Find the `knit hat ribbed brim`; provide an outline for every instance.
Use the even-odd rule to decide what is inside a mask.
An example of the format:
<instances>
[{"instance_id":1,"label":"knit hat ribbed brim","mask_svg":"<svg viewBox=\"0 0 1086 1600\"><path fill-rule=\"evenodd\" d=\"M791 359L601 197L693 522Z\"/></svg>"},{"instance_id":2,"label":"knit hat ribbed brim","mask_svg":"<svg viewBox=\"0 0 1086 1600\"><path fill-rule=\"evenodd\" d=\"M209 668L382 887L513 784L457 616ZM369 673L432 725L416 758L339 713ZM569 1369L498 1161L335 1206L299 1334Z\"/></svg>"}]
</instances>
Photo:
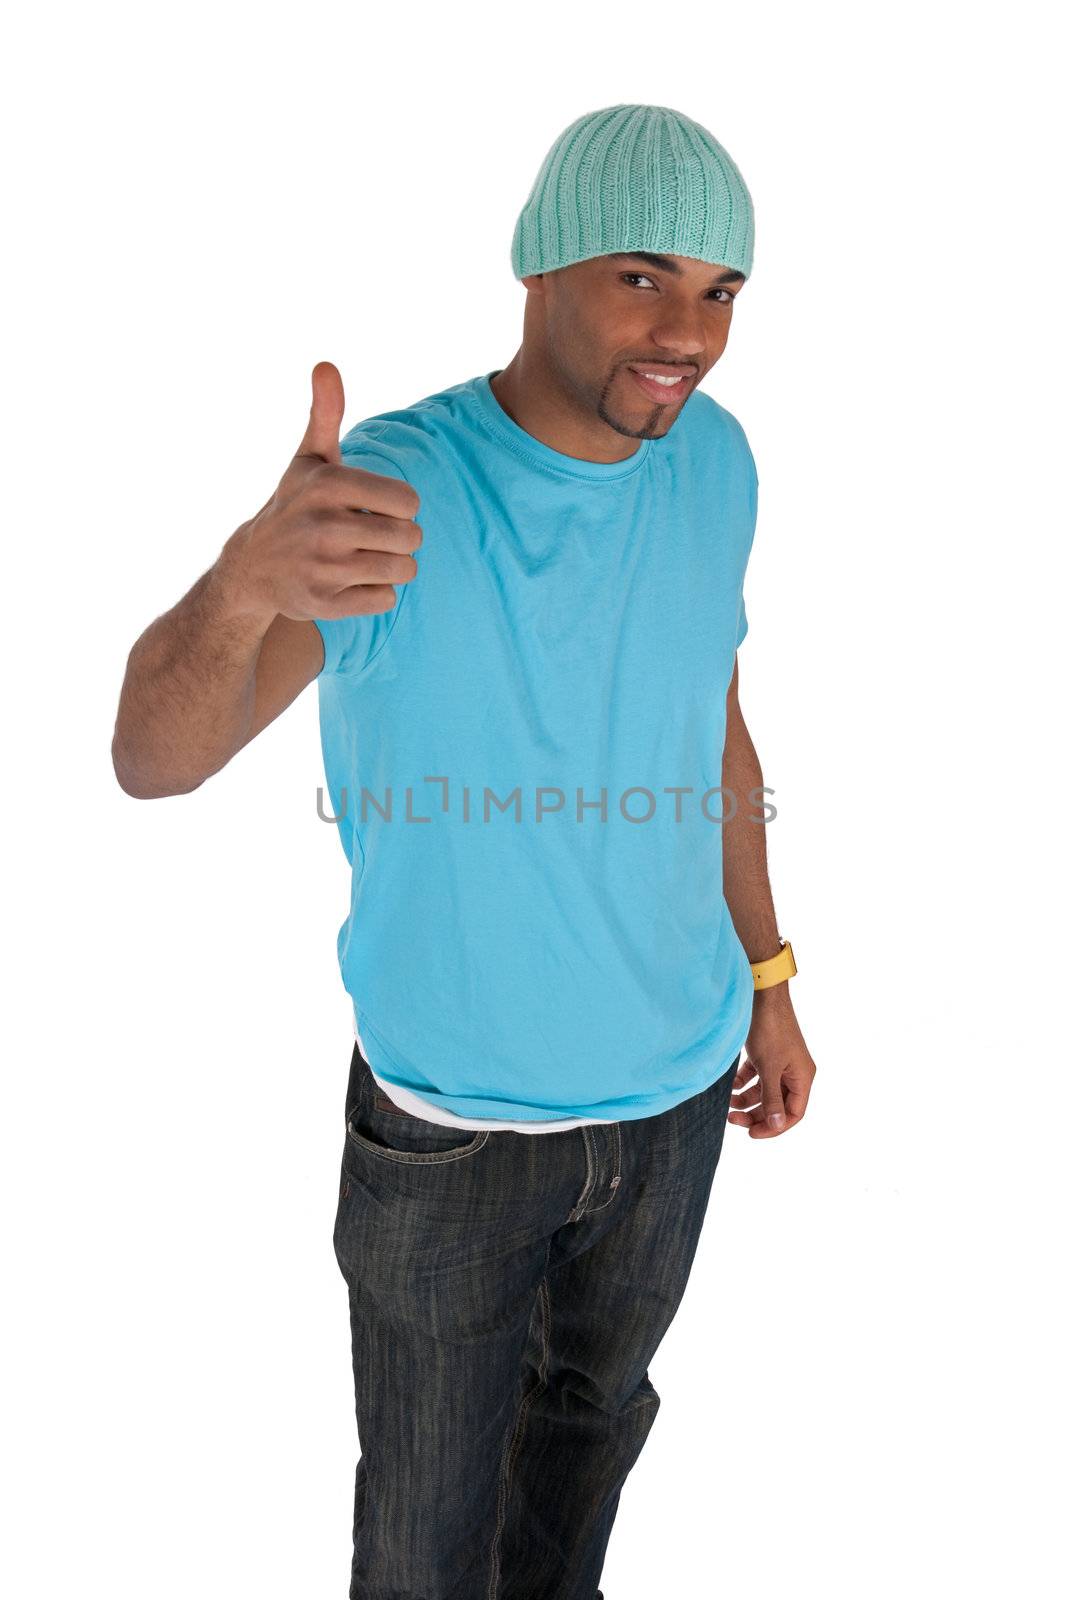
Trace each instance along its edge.
<instances>
[{"instance_id":1,"label":"knit hat ribbed brim","mask_svg":"<svg viewBox=\"0 0 1086 1600\"><path fill-rule=\"evenodd\" d=\"M709 131L678 111L655 105L616 105L582 115L558 136L542 165L516 223L511 252L513 272L518 279L612 252L647 251L691 257L750 275L755 240L752 198L735 163Z\"/></svg>"}]
</instances>

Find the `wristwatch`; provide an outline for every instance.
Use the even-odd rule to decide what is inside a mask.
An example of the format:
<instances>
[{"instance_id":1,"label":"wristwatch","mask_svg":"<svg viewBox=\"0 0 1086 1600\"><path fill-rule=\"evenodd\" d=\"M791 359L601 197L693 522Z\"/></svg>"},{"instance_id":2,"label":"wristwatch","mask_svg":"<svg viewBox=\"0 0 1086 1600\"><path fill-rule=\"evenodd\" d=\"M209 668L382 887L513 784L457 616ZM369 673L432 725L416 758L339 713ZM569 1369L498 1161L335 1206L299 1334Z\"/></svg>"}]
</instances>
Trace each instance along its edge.
<instances>
[{"instance_id":1,"label":"wristwatch","mask_svg":"<svg viewBox=\"0 0 1086 1600\"><path fill-rule=\"evenodd\" d=\"M751 964L755 990L767 988L788 980L797 973L797 968L789 941L781 940L781 950L768 960Z\"/></svg>"}]
</instances>

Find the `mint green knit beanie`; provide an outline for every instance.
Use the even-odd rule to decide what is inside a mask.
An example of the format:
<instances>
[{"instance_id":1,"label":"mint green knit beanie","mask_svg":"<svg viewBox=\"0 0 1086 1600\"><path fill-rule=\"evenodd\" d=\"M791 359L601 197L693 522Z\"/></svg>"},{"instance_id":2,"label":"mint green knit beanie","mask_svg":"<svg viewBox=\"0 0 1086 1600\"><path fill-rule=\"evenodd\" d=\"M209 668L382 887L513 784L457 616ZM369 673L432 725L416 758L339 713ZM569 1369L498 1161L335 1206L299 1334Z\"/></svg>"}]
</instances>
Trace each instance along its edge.
<instances>
[{"instance_id":1,"label":"mint green knit beanie","mask_svg":"<svg viewBox=\"0 0 1086 1600\"><path fill-rule=\"evenodd\" d=\"M626 104L604 108L579 117L559 135L546 157L516 223L511 253L514 275L521 278L608 253L642 251L680 255L731 268L749 277L753 258L754 222L751 197L737 166L712 134L682 113L663 106Z\"/></svg>"}]
</instances>

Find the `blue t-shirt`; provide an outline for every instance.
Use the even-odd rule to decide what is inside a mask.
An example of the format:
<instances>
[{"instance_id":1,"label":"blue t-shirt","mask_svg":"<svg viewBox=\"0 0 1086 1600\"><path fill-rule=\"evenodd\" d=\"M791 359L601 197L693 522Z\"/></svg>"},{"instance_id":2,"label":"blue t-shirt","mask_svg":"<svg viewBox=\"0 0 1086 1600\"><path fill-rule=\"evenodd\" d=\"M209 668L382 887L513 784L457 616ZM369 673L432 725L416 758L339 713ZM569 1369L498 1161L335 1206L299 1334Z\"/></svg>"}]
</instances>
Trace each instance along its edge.
<instances>
[{"instance_id":1,"label":"blue t-shirt","mask_svg":"<svg viewBox=\"0 0 1086 1600\"><path fill-rule=\"evenodd\" d=\"M525 432L504 412L490 386L491 372L357 424L341 441L343 463L408 481L420 496L418 571L386 613L317 622L326 648L318 689L327 796L353 874L349 913L337 937L342 977L373 1067L382 1078L462 1117L635 1119L658 1114L706 1088L730 1067L750 1030L754 980L722 891L721 774L727 691L746 624L742 587L757 516L757 475L745 433L736 418L701 390L693 392L669 431L613 465L568 457Z\"/></svg>"}]
</instances>

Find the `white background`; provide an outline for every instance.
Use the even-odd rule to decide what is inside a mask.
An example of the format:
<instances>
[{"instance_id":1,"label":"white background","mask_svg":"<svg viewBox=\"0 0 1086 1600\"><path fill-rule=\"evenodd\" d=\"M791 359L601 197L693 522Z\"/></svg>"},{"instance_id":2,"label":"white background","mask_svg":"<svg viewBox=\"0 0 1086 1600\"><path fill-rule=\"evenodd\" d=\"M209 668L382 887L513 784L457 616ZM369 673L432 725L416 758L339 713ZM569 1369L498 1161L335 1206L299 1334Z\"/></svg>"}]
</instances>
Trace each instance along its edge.
<instances>
[{"instance_id":1,"label":"white background","mask_svg":"<svg viewBox=\"0 0 1086 1600\"><path fill-rule=\"evenodd\" d=\"M1081 1507L1080 1240L1075 1195L1082 1107L1079 697L1073 673L1081 607L1082 286L1080 72L1062 6L578 5L446 7L57 5L11 23L3 94L7 187L5 412L8 990L4 1047L5 1587L12 1595L336 1600L346 1594L355 1445L346 1292L331 1250L351 1023L334 951L349 881L337 834L314 816L320 764L315 687L220 774L190 796L138 803L115 784L109 746L126 652L145 625L176 601L271 491L305 429L314 362L340 365L351 423L506 363L518 345L524 292L508 265L512 223L552 138L580 112L627 100L671 104L712 128L739 164L756 201L756 253L726 354L705 385L747 428L762 482L742 661L743 703L780 811L768 837L779 923L797 949L796 1006L820 1070L807 1120L782 1139L759 1143L730 1127L702 1243L681 1311L651 1367L663 1410L624 1492L603 1577L607 1600L700 1594L758 1600L1066 1596L1082 1592L1072 1525Z\"/></svg>"}]
</instances>

